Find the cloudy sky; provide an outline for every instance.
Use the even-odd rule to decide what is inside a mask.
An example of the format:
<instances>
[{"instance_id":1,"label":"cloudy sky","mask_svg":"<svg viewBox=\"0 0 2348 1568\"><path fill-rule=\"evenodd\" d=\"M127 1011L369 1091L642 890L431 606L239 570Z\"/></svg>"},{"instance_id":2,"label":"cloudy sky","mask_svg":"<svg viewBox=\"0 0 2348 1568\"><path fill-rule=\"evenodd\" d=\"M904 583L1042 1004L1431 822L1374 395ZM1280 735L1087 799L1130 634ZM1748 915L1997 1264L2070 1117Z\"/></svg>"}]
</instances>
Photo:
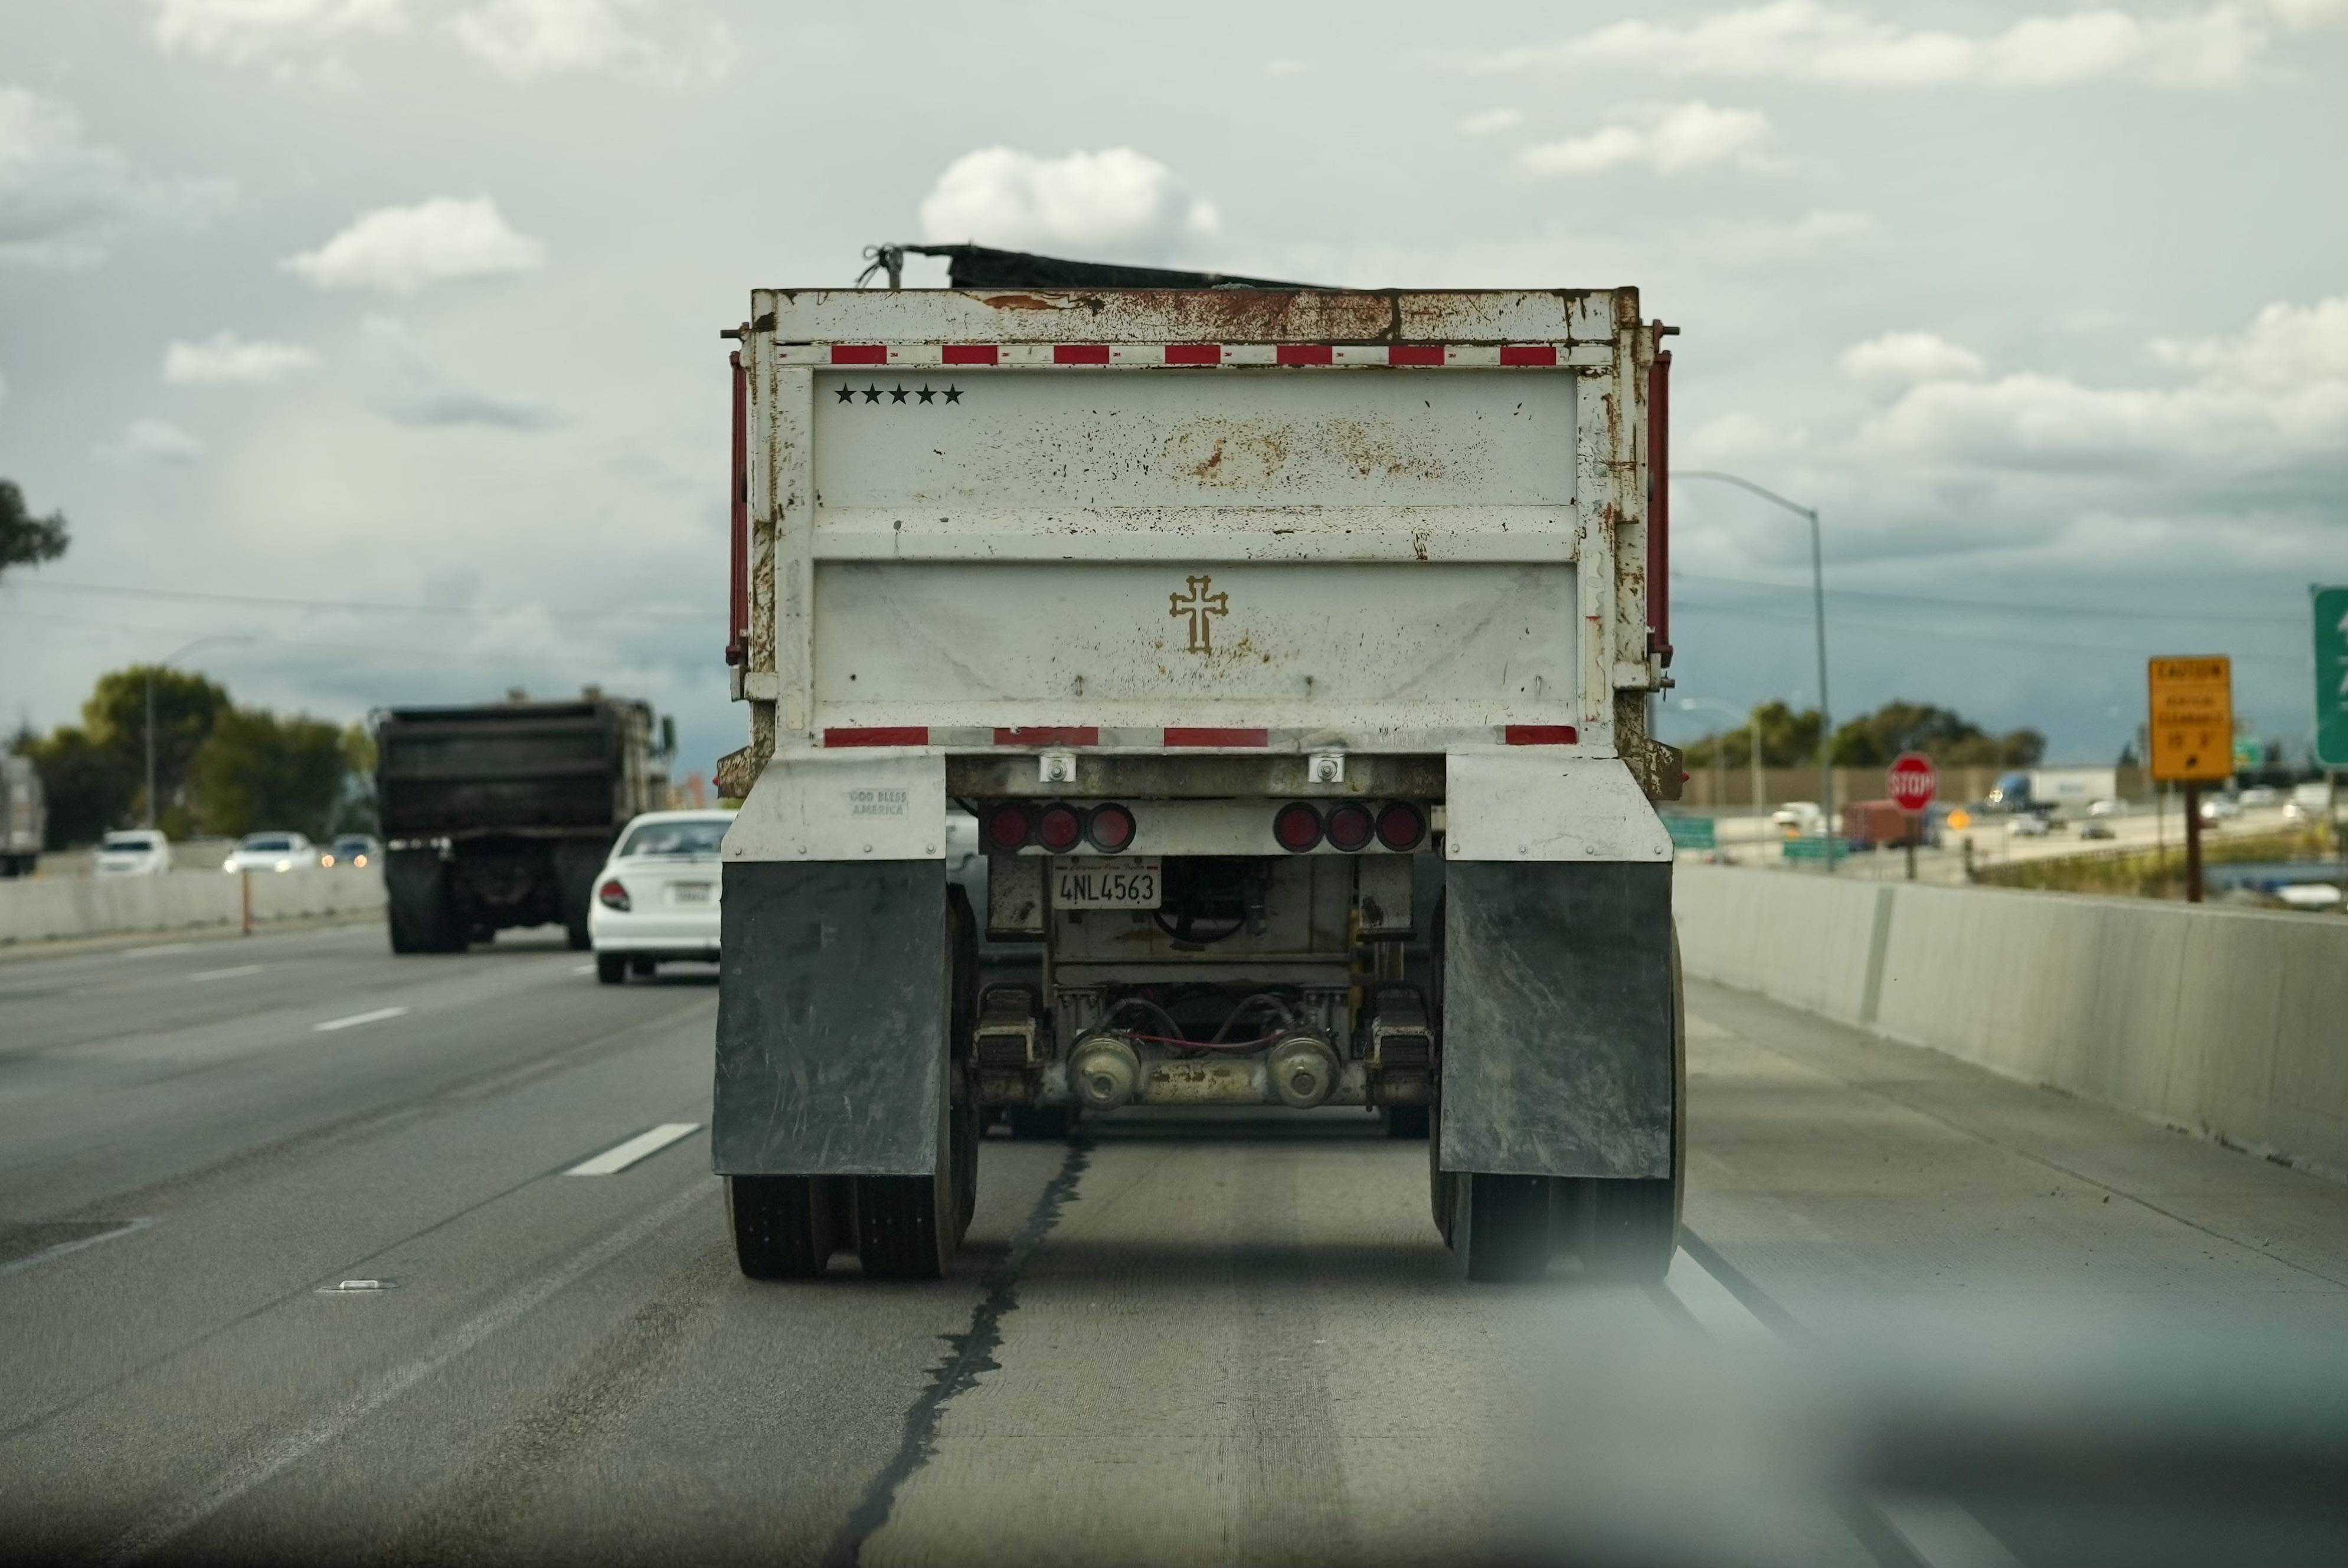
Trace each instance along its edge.
<instances>
[{"instance_id":1,"label":"cloudy sky","mask_svg":"<svg viewBox=\"0 0 2348 1568\"><path fill-rule=\"evenodd\" d=\"M0 585L0 719L67 722L99 671L221 634L188 658L248 700L348 719L374 705L605 684L677 712L692 768L739 743L722 680L724 343L751 286L846 283L873 241L955 239L1365 285L1642 286L1651 313L1675 323L1677 461L1735 471L1824 513L1835 711L1905 696L2050 733L2058 759L2109 760L2140 721L2145 655L2230 651L2241 712L2294 740L2309 730L2306 584L2348 579L2348 0L1892 5L1199 5L1181 10L749 5L683 0L0 0L0 472L74 525L68 559ZM1800 524L1735 491L1689 481L1676 490L1680 691L1706 701L1816 700Z\"/></svg>"}]
</instances>

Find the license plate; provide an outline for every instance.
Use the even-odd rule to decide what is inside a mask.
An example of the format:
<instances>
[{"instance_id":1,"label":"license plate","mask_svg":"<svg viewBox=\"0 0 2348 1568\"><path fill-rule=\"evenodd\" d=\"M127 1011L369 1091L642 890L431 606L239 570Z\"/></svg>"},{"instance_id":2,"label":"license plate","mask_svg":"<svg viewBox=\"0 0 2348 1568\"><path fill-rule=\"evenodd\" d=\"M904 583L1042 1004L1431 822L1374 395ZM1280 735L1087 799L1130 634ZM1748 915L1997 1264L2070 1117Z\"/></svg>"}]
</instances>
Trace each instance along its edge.
<instances>
[{"instance_id":1,"label":"license plate","mask_svg":"<svg viewBox=\"0 0 2348 1568\"><path fill-rule=\"evenodd\" d=\"M671 886L671 902L681 905L706 905L712 901L714 888L711 883L681 883Z\"/></svg>"},{"instance_id":2,"label":"license plate","mask_svg":"<svg viewBox=\"0 0 2348 1568\"><path fill-rule=\"evenodd\" d=\"M1162 874L1159 856L1056 859L1054 866L1053 906L1064 909L1129 909L1154 910L1161 907Z\"/></svg>"}]
</instances>

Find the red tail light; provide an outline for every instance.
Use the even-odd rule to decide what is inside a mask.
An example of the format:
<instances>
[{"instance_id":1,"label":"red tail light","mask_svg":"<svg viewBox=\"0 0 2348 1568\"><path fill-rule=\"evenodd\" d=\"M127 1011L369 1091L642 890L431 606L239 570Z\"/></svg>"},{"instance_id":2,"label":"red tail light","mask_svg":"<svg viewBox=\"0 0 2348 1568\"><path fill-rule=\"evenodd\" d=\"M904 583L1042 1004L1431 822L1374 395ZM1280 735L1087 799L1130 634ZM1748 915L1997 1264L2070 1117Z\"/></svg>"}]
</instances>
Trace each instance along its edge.
<instances>
[{"instance_id":1,"label":"red tail light","mask_svg":"<svg viewBox=\"0 0 2348 1568\"><path fill-rule=\"evenodd\" d=\"M990 843L996 850L1014 851L1025 847L1030 840L1033 827L1026 807L1019 804L1004 804L994 809L987 819L987 835Z\"/></svg>"},{"instance_id":2,"label":"red tail light","mask_svg":"<svg viewBox=\"0 0 2348 1568\"><path fill-rule=\"evenodd\" d=\"M1110 804L1096 807L1089 815L1087 836L1094 846L1104 853L1119 854L1132 843L1136 831L1136 823L1131 812L1120 804Z\"/></svg>"},{"instance_id":3,"label":"red tail light","mask_svg":"<svg viewBox=\"0 0 2348 1568\"><path fill-rule=\"evenodd\" d=\"M1327 840L1334 847L1348 853L1358 852L1370 844L1375 833L1374 818L1367 807L1358 804L1347 803L1338 806L1330 813L1326 822Z\"/></svg>"},{"instance_id":4,"label":"red tail light","mask_svg":"<svg viewBox=\"0 0 2348 1568\"><path fill-rule=\"evenodd\" d=\"M1273 825L1274 836L1283 848L1292 853L1310 851L1321 842L1323 825L1318 811L1307 803L1294 802L1284 806L1276 814Z\"/></svg>"},{"instance_id":5,"label":"red tail light","mask_svg":"<svg viewBox=\"0 0 2348 1568\"><path fill-rule=\"evenodd\" d=\"M1076 847L1083 835L1083 818L1076 808L1065 804L1055 804L1045 808L1037 820L1036 837L1044 847L1056 854L1068 852Z\"/></svg>"},{"instance_id":6,"label":"red tail light","mask_svg":"<svg viewBox=\"0 0 2348 1568\"><path fill-rule=\"evenodd\" d=\"M1385 806L1377 817L1376 830L1379 842L1388 850L1404 851L1415 848L1424 838L1426 832L1426 818L1418 808L1406 803L1395 802Z\"/></svg>"},{"instance_id":7,"label":"red tail light","mask_svg":"<svg viewBox=\"0 0 2348 1568\"><path fill-rule=\"evenodd\" d=\"M605 907L620 912L628 912L632 907L630 897L624 886L614 877L604 882L598 890L598 901Z\"/></svg>"}]
</instances>

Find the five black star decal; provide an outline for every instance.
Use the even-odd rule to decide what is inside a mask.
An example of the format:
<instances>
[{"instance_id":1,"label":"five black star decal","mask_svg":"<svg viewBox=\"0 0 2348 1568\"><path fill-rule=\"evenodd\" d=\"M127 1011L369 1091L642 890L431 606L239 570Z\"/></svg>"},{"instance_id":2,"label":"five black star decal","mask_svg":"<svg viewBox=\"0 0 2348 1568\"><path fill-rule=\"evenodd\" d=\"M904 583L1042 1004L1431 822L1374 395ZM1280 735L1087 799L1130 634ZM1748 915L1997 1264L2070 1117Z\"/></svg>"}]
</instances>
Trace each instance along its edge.
<instances>
[{"instance_id":1,"label":"five black star decal","mask_svg":"<svg viewBox=\"0 0 2348 1568\"><path fill-rule=\"evenodd\" d=\"M860 395L867 405L879 404L885 395L891 404L903 404L911 399L925 405L941 398L949 405L960 404L964 391L955 384L940 389L925 383L916 388L901 384L883 389L875 383L860 389L848 384L835 388L836 399L842 404L853 404Z\"/></svg>"}]
</instances>

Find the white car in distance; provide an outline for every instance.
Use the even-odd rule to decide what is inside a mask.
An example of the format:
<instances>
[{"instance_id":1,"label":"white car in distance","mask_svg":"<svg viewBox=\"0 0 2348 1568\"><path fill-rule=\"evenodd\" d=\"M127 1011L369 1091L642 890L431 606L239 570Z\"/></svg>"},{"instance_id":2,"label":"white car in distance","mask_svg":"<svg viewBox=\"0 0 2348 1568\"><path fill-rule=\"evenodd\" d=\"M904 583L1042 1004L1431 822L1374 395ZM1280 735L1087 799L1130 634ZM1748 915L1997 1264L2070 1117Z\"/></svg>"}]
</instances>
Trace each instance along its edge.
<instances>
[{"instance_id":1,"label":"white car in distance","mask_svg":"<svg viewBox=\"0 0 2348 1568\"><path fill-rule=\"evenodd\" d=\"M623 984L630 974L650 977L661 962L716 962L719 956L721 866L718 853L733 815L726 812L682 811L644 814L629 823L599 876L588 921L599 982Z\"/></svg>"},{"instance_id":2,"label":"white car in distance","mask_svg":"<svg viewBox=\"0 0 2348 1568\"><path fill-rule=\"evenodd\" d=\"M261 872L284 872L318 867L320 851L304 834L275 831L252 833L244 836L223 862L222 870L231 873Z\"/></svg>"},{"instance_id":3,"label":"white car in distance","mask_svg":"<svg viewBox=\"0 0 2348 1568\"><path fill-rule=\"evenodd\" d=\"M103 877L164 875L172 869L172 855L166 835L155 829L135 829L106 833L93 858L93 875Z\"/></svg>"}]
</instances>

